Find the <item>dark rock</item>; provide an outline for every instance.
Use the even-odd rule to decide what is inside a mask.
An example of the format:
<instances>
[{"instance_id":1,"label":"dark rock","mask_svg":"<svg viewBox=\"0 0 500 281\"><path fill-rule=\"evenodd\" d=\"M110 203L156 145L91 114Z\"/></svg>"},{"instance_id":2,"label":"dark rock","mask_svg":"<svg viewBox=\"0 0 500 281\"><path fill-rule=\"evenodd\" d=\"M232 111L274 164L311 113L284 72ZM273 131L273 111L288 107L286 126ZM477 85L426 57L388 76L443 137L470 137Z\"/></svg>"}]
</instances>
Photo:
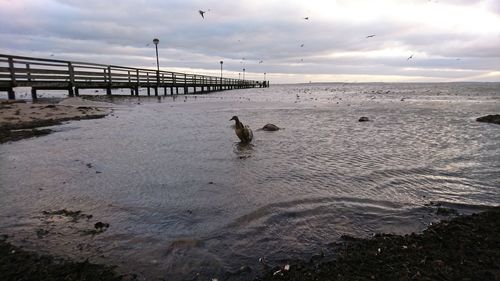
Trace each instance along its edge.
<instances>
[{"instance_id":1,"label":"dark rock","mask_svg":"<svg viewBox=\"0 0 500 281\"><path fill-rule=\"evenodd\" d=\"M110 225L108 223L98 222L96 224L95 222L94 228L98 229L109 228Z\"/></svg>"},{"instance_id":2,"label":"dark rock","mask_svg":"<svg viewBox=\"0 0 500 281\"><path fill-rule=\"evenodd\" d=\"M360 117L358 121L361 122L366 122L371 120L367 117L363 116L364 117Z\"/></svg>"},{"instance_id":3,"label":"dark rock","mask_svg":"<svg viewBox=\"0 0 500 281\"><path fill-rule=\"evenodd\" d=\"M264 125L262 129L262 130L267 131L278 131L280 128L277 126L273 124L269 123L265 125Z\"/></svg>"},{"instance_id":4,"label":"dark rock","mask_svg":"<svg viewBox=\"0 0 500 281\"><path fill-rule=\"evenodd\" d=\"M495 114L497 115L489 115L477 118L476 121L481 122L485 122L489 123L500 124L500 114Z\"/></svg>"}]
</instances>

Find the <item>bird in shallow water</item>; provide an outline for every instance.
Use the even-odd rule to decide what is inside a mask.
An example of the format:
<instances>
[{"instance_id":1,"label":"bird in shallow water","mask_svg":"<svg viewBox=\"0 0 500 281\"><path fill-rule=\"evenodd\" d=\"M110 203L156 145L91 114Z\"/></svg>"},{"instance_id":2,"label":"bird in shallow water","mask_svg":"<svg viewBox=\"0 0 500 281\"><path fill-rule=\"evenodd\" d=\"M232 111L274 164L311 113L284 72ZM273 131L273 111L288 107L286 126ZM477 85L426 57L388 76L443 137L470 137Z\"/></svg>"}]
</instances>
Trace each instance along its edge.
<instances>
[{"instance_id":1,"label":"bird in shallow water","mask_svg":"<svg viewBox=\"0 0 500 281\"><path fill-rule=\"evenodd\" d=\"M240 122L238 117L237 116L233 116L230 120L230 121L234 120L235 122L235 132L238 137L242 143L249 143L252 141L253 137L253 133L249 126L245 126Z\"/></svg>"}]
</instances>

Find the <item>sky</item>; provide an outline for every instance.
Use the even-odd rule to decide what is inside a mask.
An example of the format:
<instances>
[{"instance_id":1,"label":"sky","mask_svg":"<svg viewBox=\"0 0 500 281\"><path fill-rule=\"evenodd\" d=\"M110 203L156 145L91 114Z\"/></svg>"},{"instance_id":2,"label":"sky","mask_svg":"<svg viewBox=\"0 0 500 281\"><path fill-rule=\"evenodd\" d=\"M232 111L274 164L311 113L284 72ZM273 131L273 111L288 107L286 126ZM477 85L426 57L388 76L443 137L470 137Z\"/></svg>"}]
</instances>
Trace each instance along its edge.
<instances>
[{"instance_id":1,"label":"sky","mask_svg":"<svg viewBox=\"0 0 500 281\"><path fill-rule=\"evenodd\" d=\"M201 74L220 75L220 61L223 61L224 76L238 78L245 68L246 79L264 80L264 76L273 83L342 82L429 82L484 81L500 82L500 0L307 0L303 1L281 0L219 0L213 1L163 0L0 0L0 53L7 54L149 68L156 68L155 46L152 42L153 38L159 38L158 50L161 69ZM198 10L206 11L203 19Z\"/></svg>"}]
</instances>

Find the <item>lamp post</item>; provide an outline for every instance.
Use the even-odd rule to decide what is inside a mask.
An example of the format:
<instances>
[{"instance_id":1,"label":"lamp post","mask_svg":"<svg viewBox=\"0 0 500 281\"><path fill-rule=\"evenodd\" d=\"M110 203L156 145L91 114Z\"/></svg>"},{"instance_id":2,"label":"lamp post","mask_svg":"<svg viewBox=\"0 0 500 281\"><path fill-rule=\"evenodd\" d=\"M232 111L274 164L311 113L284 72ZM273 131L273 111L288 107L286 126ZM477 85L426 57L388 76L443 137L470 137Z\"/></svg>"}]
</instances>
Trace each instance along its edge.
<instances>
[{"instance_id":1,"label":"lamp post","mask_svg":"<svg viewBox=\"0 0 500 281\"><path fill-rule=\"evenodd\" d=\"M155 43L156 53L157 66L156 79L157 81L155 89L155 96L159 95L158 94L158 89L160 84L159 71L159 62L158 51L158 47L159 39L155 38L153 40L154 45Z\"/></svg>"},{"instance_id":2,"label":"lamp post","mask_svg":"<svg viewBox=\"0 0 500 281\"><path fill-rule=\"evenodd\" d=\"M241 73L239 71L238 75L238 79L241 80Z\"/></svg>"},{"instance_id":3,"label":"lamp post","mask_svg":"<svg viewBox=\"0 0 500 281\"><path fill-rule=\"evenodd\" d=\"M266 74L266 72L264 72L264 77L263 86L266 87L267 87Z\"/></svg>"},{"instance_id":4,"label":"lamp post","mask_svg":"<svg viewBox=\"0 0 500 281\"><path fill-rule=\"evenodd\" d=\"M266 72L264 72L264 81L266 81Z\"/></svg>"},{"instance_id":5,"label":"lamp post","mask_svg":"<svg viewBox=\"0 0 500 281\"><path fill-rule=\"evenodd\" d=\"M159 70L159 64L158 51L158 47L159 39L155 38L153 40L154 45L155 43L156 52L157 68L158 72Z\"/></svg>"},{"instance_id":6,"label":"lamp post","mask_svg":"<svg viewBox=\"0 0 500 281\"><path fill-rule=\"evenodd\" d=\"M245 80L245 68L243 68L243 80Z\"/></svg>"}]
</instances>

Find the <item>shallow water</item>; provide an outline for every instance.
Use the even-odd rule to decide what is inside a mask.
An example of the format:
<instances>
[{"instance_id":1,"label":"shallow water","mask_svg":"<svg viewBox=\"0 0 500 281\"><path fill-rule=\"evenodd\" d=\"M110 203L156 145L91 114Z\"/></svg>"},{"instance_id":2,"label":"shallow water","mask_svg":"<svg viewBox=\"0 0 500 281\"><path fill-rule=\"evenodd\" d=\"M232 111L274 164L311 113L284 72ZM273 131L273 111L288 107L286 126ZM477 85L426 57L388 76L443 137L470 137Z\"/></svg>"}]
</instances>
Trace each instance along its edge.
<instances>
[{"instance_id":1,"label":"shallow water","mask_svg":"<svg viewBox=\"0 0 500 281\"><path fill-rule=\"evenodd\" d=\"M247 279L261 272L260 257L273 266L288 258L307 259L321 251L328 252L328 244L336 241L344 234L367 237L374 232L408 233L422 230L430 223L443 218L435 215L435 207L424 205L435 200L466 214L500 202L500 125L475 122L476 117L500 112L500 84L461 83L457 84L323 84L274 86L264 89L235 90L206 95L153 98L113 98L117 106L113 114L103 119L70 122L54 128L57 132L47 136L0 145L0 233L10 234L17 243L44 252L117 265L120 272L138 272L139 278L177 280L198 278ZM229 120L234 114L254 130L254 141L248 146L239 145ZM73 222L41 212L64 209L81 211L94 217ZM97 221L111 223L109 229L98 235L83 235ZM257 131L266 123L273 123L284 129L276 132ZM360 116L368 116L372 122L357 122ZM250 266L251 272L237 272L242 266ZM48 234L36 235L39 229L48 230Z\"/></svg>"}]
</instances>

